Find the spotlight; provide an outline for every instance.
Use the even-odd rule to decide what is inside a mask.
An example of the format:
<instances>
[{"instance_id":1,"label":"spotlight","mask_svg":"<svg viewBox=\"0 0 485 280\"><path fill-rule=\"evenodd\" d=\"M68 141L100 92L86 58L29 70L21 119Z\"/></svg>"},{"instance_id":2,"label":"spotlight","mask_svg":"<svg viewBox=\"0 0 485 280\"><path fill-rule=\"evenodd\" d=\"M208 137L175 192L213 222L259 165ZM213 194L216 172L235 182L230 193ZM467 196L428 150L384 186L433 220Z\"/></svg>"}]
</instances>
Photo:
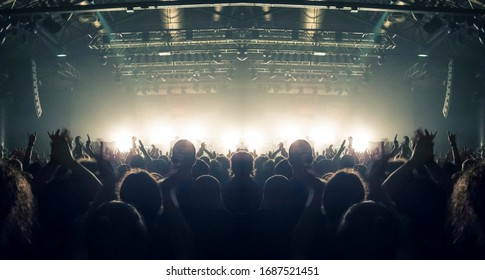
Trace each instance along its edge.
<instances>
[{"instance_id":1,"label":"spotlight","mask_svg":"<svg viewBox=\"0 0 485 280\"><path fill-rule=\"evenodd\" d=\"M283 142L287 141L285 142L291 143L303 136L300 130L301 127L294 124L294 123L290 122L280 126L276 136Z\"/></svg>"},{"instance_id":2,"label":"spotlight","mask_svg":"<svg viewBox=\"0 0 485 280\"><path fill-rule=\"evenodd\" d=\"M222 62L222 56L220 52L214 52L210 55L212 62L213 60L213 62L218 64Z\"/></svg>"},{"instance_id":3,"label":"spotlight","mask_svg":"<svg viewBox=\"0 0 485 280\"><path fill-rule=\"evenodd\" d=\"M320 51L314 51L313 54L315 56L325 56L328 54L326 52Z\"/></svg>"},{"instance_id":4,"label":"spotlight","mask_svg":"<svg viewBox=\"0 0 485 280\"><path fill-rule=\"evenodd\" d=\"M237 51L237 55L236 56L239 61L246 61L248 58L248 53L247 48L240 47Z\"/></svg>"},{"instance_id":5,"label":"spotlight","mask_svg":"<svg viewBox=\"0 0 485 280\"><path fill-rule=\"evenodd\" d=\"M193 143L199 143L204 141L202 140L206 137L206 133L204 128L201 124L195 123L191 124L190 124L183 130L182 137L186 138L187 139Z\"/></svg>"},{"instance_id":6,"label":"spotlight","mask_svg":"<svg viewBox=\"0 0 485 280\"><path fill-rule=\"evenodd\" d=\"M67 57L67 54L63 53L59 53L55 56L62 58L63 57Z\"/></svg>"},{"instance_id":7,"label":"spotlight","mask_svg":"<svg viewBox=\"0 0 485 280\"><path fill-rule=\"evenodd\" d=\"M149 127L151 127L149 137L150 142L154 144L159 144L163 146L164 148L169 149L170 144L173 139L175 139L175 134L171 128L165 125L161 125L158 123L154 123Z\"/></svg>"},{"instance_id":8,"label":"spotlight","mask_svg":"<svg viewBox=\"0 0 485 280\"><path fill-rule=\"evenodd\" d=\"M361 57L357 55L358 56L354 55L352 57L351 55L351 59L353 63L354 64L356 65L361 63Z\"/></svg>"},{"instance_id":9,"label":"spotlight","mask_svg":"<svg viewBox=\"0 0 485 280\"><path fill-rule=\"evenodd\" d=\"M247 147L250 151L254 150L258 150L262 148L263 142L264 142L261 133L260 133L256 131L250 131L244 135L244 141L247 145Z\"/></svg>"},{"instance_id":10,"label":"spotlight","mask_svg":"<svg viewBox=\"0 0 485 280\"><path fill-rule=\"evenodd\" d=\"M125 56L124 59L124 64L130 65L128 64L131 64L133 61L134 63L134 56L132 55L127 55L129 56Z\"/></svg>"},{"instance_id":11,"label":"spotlight","mask_svg":"<svg viewBox=\"0 0 485 280\"><path fill-rule=\"evenodd\" d=\"M229 150L234 150L237 148L237 144L240 142L240 138L238 133L235 131L229 131L227 129L223 131L226 131L224 135L221 136L221 148L225 151Z\"/></svg>"},{"instance_id":12,"label":"spotlight","mask_svg":"<svg viewBox=\"0 0 485 280\"><path fill-rule=\"evenodd\" d=\"M352 134L353 142L353 147L356 151L361 152L365 151L369 146L369 143L371 139L371 137L370 133L367 132L362 130L358 130Z\"/></svg>"},{"instance_id":13,"label":"spotlight","mask_svg":"<svg viewBox=\"0 0 485 280\"><path fill-rule=\"evenodd\" d=\"M327 74L323 74L318 80L320 82L327 81L328 79L328 78Z\"/></svg>"},{"instance_id":14,"label":"spotlight","mask_svg":"<svg viewBox=\"0 0 485 280\"><path fill-rule=\"evenodd\" d=\"M319 148L325 144L331 144L335 143L336 138L335 129L331 124L327 124L319 126L318 126L313 129L310 133L309 138L313 141L315 146Z\"/></svg>"},{"instance_id":15,"label":"spotlight","mask_svg":"<svg viewBox=\"0 0 485 280\"><path fill-rule=\"evenodd\" d=\"M272 53L268 52L265 52L263 55L263 62L267 64L268 63L269 63L273 60L273 56Z\"/></svg>"},{"instance_id":16,"label":"spotlight","mask_svg":"<svg viewBox=\"0 0 485 280\"><path fill-rule=\"evenodd\" d=\"M383 65L386 61L385 57L380 55L378 56L377 57L377 64L379 65Z\"/></svg>"},{"instance_id":17,"label":"spotlight","mask_svg":"<svg viewBox=\"0 0 485 280\"><path fill-rule=\"evenodd\" d=\"M418 57L422 57L423 58L428 57L428 54L426 53L427 52L421 51L418 53Z\"/></svg>"},{"instance_id":18,"label":"spotlight","mask_svg":"<svg viewBox=\"0 0 485 280\"><path fill-rule=\"evenodd\" d=\"M288 82L292 81L296 81L296 79L291 73L287 72L286 74L285 72L285 81Z\"/></svg>"},{"instance_id":19,"label":"spotlight","mask_svg":"<svg viewBox=\"0 0 485 280\"><path fill-rule=\"evenodd\" d=\"M189 79L189 81L199 82L200 80L200 72L196 71Z\"/></svg>"},{"instance_id":20,"label":"spotlight","mask_svg":"<svg viewBox=\"0 0 485 280\"><path fill-rule=\"evenodd\" d=\"M107 65L107 58L109 58L105 55L104 55L100 57L99 60L100 64L104 66L105 65Z\"/></svg>"},{"instance_id":21,"label":"spotlight","mask_svg":"<svg viewBox=\"0 0 485 280\"><path fill-rule=\"evenodd\" d=\"M132 133L130 133L126 130L121 130L117 131L112 137L115 143L117 149L121 152L126 152L130 150L132 145L131 141L131 137Z\"/></svg>"}]
</instances>

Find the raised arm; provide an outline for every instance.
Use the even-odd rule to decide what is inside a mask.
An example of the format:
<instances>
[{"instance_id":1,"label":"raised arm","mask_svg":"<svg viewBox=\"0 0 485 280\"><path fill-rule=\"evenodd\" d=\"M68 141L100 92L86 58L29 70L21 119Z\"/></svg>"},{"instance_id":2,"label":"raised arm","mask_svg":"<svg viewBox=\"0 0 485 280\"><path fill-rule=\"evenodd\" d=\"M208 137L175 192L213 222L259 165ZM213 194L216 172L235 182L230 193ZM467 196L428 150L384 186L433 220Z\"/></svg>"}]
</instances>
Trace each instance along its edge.
<instances>
[{"instance_id":1,"label":"raised arm","mask_svg":"<svg viewBox=\"0 0 485 280\"><path fill-rule=\"evenodd\" d=\"M75 146L72 152L74 158L77 159L83 158L83 145L81 141L81 136L76 136L75 139Z\"/></svg>"},{"instance_id":2,"label":"raised arm","mask_svg":"<svg viewBox=\"0 0 485 280\"><path fill-rule=\"evenodd\" d=\"M147 164L153 161L152 159L146 150L141 140L139 140L139 145L140 149L144 156L144 160L146 164Z\"/></svg>"},{"instance_id":3,"label":"raised arm","mask_svg":"<svg viewBox=\"0 0 485 280\"><path fill-rule=\"evenodd\" d=\"M57 130L54 134L49 134L51 141L51 161L59 165L67 167L72 171L72 175L74 179L82 185L87 191L90 194L94 197L97 193L98 189L102 187L102 183L97 179L95 175L74 159L71 148L69 144L69 132L66 130Z\"/></svg>"},{"instance_id":4,"label":"raised arm","mask_svg":"<svg viewBox=\"0 0 485 280\"><path fill-rule=\"evenodd\" d=\"M205 142L202 142L200 147L196 154L196 157L199 158L201 157L206 153L210 159L215 159L216 155L217 156L216 152L211 152L208 150Z\"/></svg>"},{"instance_id":5,"label":"raised arm","mask_svg":"<svg viewBox=\"0 0 485 280\"><path fill-rule=\"evenodd\" d=\"M453 162L456 167L457 167L460 171L462 167L462 163L460 155L456 142L456 137L457 133L453 134L448 131L448 140L450 144L452 150Z\"/></svg>"},{"instance_id":6,"label":"raised arm","mask_svg":"<svg viewBox=\"0 0 485 280\"><path fill-rule=\"evenodd\" d=\"M343 141L338 151L333 158L332 161L334 164L338 164L340 160L341 154L344 152L345 148L346 140L343 140Z\"/></svg>"},{"instance_id":7,"label":"raised arm","mask_svg":"<svg viewBox=\"0 0 485 280\"><path fill-rule=\"evenodd\" d=\"M413 151L410 159L404 164L390 175L385 181L382 185L383 189L392 197L395 195L404 187L414 178L413 173L414 168L427 165L434 162L433 145L433 140L436 134L430 134L426 129L424 132L419 129L416 133L416 144Z\"/></svg>"},{"instance_id":8,"label":"raised arm","mask_svg":"<svg viewBox=\"0 0 485 280\"><path fill-rule=\"evenodd\" d=\"M348 145L347 150L348 152L352 157L355 163L357 164L361 162L354 148L353 147L353 139L350 135L348 138Z\"/></svg>"},{"instance_id":9,"label":"raised arm","mask_svg":"<svg viewBox=\"0 0 485 280\"><path fill-rule=\"evenodd\" d=\"M410 138L407 136L403 136L404 140L402 144L401 151L401 158L410 159L412 155L412 151L410 147Z\"/></svg>"},{"instance_id":10,"label":"raised arm","mask_svg":"<svg viewBox=\"0 0 485 280\"><path fill-rule=\"evenodd\" d=\"M104 142L101 142L100 154L95 156L100 174L101 181L102 183L102 187L98 189L98 191L92 202L90 206L90 210L94 210L97 207L103 203L116 199L115 188L116 190L116 179L115 172L110 162L104 159Z\"/></svg>"},{"instance_id":11,"label":"raised arm","mask_svg":"<svg viewBox=\"0 0 485 280\"><path fill-rule=\"evenodd\" d=\"M384 142L380 142L382 152L381 154L381 158L375 161L371 168L368 178L368 186L369 190L368 199L383 203L385 205L393 209L393 204L381 186L385 177L385 172L388 160L390 159L392 154L388 154L388 155L384 153Z\"/></svg>"},{"instance_id":12,"label":"raised arm","mask_svg":"<svg viewBox=\"0 0 485 280\"><path fill-rule=\"evenodd\" d=\"M28 167L30 164L32 155L33 147L36 141L36 132L35 132L32 134L28 133L28 145L24 156L23 163L24 169L28 168Z\"/></svg>"},{"instance_id":13,"label":"raised arm","mask_svg":"<svg viewBox=\"0 0 485 280\"><path fill-rule=\"evenodd\" d=\"M390 154L390 158L394 158L399 153L400 149L399 143L397 139L397 136L399 135L396 134L393 141L393 148Z\"/></svg>"},{"instance_id":14,"label":"raised arm","mask_svg":"<svg viewBox=\"0 0 485 280\"><path fill-rule=\"evenodd\" d=\"M86 144L87 145L83 146L84 151L90 156L88 157L94 158L95 156L95 155L91 147L91 140L89 134L87 134L87 139Z\"/></svg>"}]
</instances>

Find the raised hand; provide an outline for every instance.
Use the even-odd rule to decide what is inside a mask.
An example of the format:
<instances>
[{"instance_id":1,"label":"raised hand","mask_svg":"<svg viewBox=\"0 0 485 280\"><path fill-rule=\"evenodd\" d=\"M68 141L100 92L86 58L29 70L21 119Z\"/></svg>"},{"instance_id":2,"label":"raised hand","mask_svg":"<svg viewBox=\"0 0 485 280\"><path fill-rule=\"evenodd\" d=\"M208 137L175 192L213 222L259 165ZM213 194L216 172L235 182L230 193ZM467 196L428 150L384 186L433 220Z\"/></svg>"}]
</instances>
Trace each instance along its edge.
<instances>
[{"instance_id":1,"label":"raised hand","mask_svg":"<svg viewBox=\"0 0 485 280\"><path fill-rule=\"evenodd\" d=\"M430 133L426 130L423 131L420 129L416 131L415 146L411 158L412 161L419 165L423 165L430 162L434 161L434 155L433 148L434 144L433 141L435 137L437 132L435 133Z\"/></svg>"},{"instance_id":2,"label":"raised hand","mask_svg":"<svg viewBox=\"0 0 485 280\"><path fill-rule=\"evenodd\" d=\"M339 149L338 154L341 154L345 149L346 140L343 140L343 141Z\"/></svg>"},{"instance_id":3,"label":"raised hand","mask_svg":"<svg viewBox=\"0 0 485 280\"><path fill-rule=\"evenodd\" d=\"M81 140L81 136L76 136L75 138L75 142L76 146L81 146L82 144Z\"/></svg>"},{"instance_id":4,"label":"raised hand","mask_svg":"<svg viewBox=\"0 0 485 280\"><path fill-rule=\"evenodd\" d=\"M140 149L145 150L145 148L141 140L139 140Z\"/></svg>"},{"instance_id":5,"label":"raised hand","mask_svg":"<svg viewBox=\"0 0 485 280\"><path fill-rule=\"evenodd\" d=\"M86 146L89 147L91 143L91 140L89 134L87 134L87 137Z\"/></svg>"},{"instance_id":6,"label":"raised hand","mask_svg":"<svg viewBox=\"0 0 485 280\"><path fill-rule=\"evenodd\" d=\"M284 148L284 143L283 142L279 142L278 147L279 150L283 150Z\"/></svg>"},{"instance_id":7,"label":"raised hand","mask_svg":"<svg viewBox=\"0 0 485 280\"><path fill-rule=\"evenodd\" d=\"M453 134L448 131L448 140L450 144L450 145L455 146L456 146L456 137L457 133L455 133Z\"/></svg>"},{"instance_id":8,"label":"raised hand","mask_svg":"<svg viewBox=\"0 0 485 280\"><path fill-rule=\"evenodd\" d=\"M404 140L403 145L409 145L410 141L410 140L408 136L404 136L403 139Z\"/></svg>"},{"instance_id":9,"label":"raised hand","mask_svg":"<svg viewBox=\"0 0 485 280\"><path fill-rule=\"evenodd\" d=\"M62 131L58 129L55 133L48 133L51 140L51 161L55 162L62 165L68 165L75 161L72 152L70 145L70 139L68 130L64 129Z\"/></svg>"},{"instance_id":10,"label":"raised hand","mask_svg":"<svg viewBox=\"0 0 485 280\"><path fill-rule=\"evenodd\" d=\"M350 151L352 148L353 140L352 136L350 136L347 138L348 142L348 147Z\"/></svg>"},{"instance_id":11,"label":"raised hand","mask_svg":"<svg viewBox=\"0 0 485 280\"><path fill-rule=\"evenodd\" d=\"M28 133L28 144L29 146L33 146L36 141L37 137L36 139L36 132L35 132L32 134Z\"/></svg>"},{"instance_id":12,"label":"raised hand","mask_svg":"<svg viewBox=\"0 0 485 280\"><path fill-rule=\"evenodd\" d=\"M394 148L398 148L399 147L399 143L397 139L398 135L399 134L396 134L393 141Z\"/></svg>"}]
</instances>

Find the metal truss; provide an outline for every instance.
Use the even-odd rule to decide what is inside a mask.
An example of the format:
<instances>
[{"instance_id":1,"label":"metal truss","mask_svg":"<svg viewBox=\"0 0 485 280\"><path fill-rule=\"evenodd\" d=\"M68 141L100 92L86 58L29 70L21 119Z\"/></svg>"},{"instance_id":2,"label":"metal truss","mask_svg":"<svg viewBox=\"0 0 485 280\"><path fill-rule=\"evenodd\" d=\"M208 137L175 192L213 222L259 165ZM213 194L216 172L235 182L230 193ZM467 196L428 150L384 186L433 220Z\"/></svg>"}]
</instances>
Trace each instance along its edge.
<instances>
[{"instance_id":1,"label":"metal truss","mask_svg":"<svg viewBox=\"0 0 485 280\"><path fill-rule=\"evenodd\" d=\"M293 0L263 1L249 2L233 0L206 1L194 0L188 0L186 1L154 1L132 2L119 2L103 4L87 5L75 5L52 7L33 7L10 9L0 9L0 15L30 15L44 13L75 13L98 12L130 12L171 8L179 8L183 9L194 8L211 8L216 6L225 7L261 7L301 9L308 8L328 10L339 10L353 12L386 12L409 13L436 13L452 15L464 15L468 16L485 15L485 10L479 9L455 8L437 6L399 5L362 2L324 1L311 1L307 0L297 1Z\"/></svg>"},{"instance_id":2,"label":"metal truss","mask_svg":"<svg viewBox=\"0 0 485 280\"><path fill-rule=\"evenodd\" d=\"M383 50L394 49L396 45L390 36L384 33L344 32L336 31L285 29L241 28L221 28L219 29L194 29L138 32L126 32L120 33L98 34L90 41L89 48L97 50L124 49L138 49L137 52L151 52L155 53L162 49L170 50L176 52L181 48L185 51L207 50L216 47L235 51L238 47L251 46L250 50L265 50L284 46L290 49L332 48L345 48L376 49Z\"/></svg>"}]
</instances>

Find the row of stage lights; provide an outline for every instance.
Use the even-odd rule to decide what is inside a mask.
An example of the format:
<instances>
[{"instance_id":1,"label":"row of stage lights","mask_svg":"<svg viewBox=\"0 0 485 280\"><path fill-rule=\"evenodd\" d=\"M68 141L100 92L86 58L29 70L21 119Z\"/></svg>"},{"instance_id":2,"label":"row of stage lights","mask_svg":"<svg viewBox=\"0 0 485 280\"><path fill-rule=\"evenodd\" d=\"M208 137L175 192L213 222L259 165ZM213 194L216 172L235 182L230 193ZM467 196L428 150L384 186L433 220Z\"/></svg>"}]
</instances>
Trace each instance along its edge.
<instances>
[{"instance_id":1,"label":"row of stage lights","mask_svg":"<svg viewBox=\"0 0 485 280\"><path fill-rule=\"evenodd\" d=\"M251 55L252 60L260 61L261 63L282 62L303 62L324 63L359 64L363 63L368 56L364 56L353 54L340 54L330 53L323 51L316 51L303 53L289 52L273 52L249 53L247 48L238 48L235 54L238 61L247 61ZM176 62L187 62L200 63L209 62L217 64L223 63L223 55L219 52L203 52L181 53L176 53L169 51L165 51L152 54L140 54L124 55L122 63L126 65L135 64L170 64ZM103 64L107 64L110 56L102 55L99 61ZM229 60L229 56L225 55L224 60Z\"/></svg>"},{"instance_id":2,"label":"row of stage lights","mask_svg":"<svg viewBox=\"0 0 485 280\"><path fill-rule=\"evenodd\" d=\"M330 145L338 147L342 141L348 137L340 135L338 130L331 126L317 126L304 132L299 126L293 124L281 125L273 135L269 133L265 134L258 130L254 129L239 131L237 130L225 129L223 134L211 136L199 125L189 125L176 132L172 129L168 127L155 126L142 140L146 145L155 145L163 150L168 151L175 142L180 139L187 139L197 146L204 142L208 145L208 148L218 152L225 153L229 150L235 151L237 148L244 147L252 151L255 150L261 153L274 149L282 141L287 147L294 141L298 139L304 139L310 142L316 151L320 151ZM362 152L371 147L373 142L373 134L358 127L350 134L353 139L353 146L358 152ZM114 131L109 139L113 142L120 151L125 152L131 148L131 136L138 135L129 129L123 128Z\"/></svg>"},{"instance_id":3,"label":"row of stage lights","mask_svg":"<svg viewBox=\"0 0 485 280\"><path fill-rule=\"evenodd\" d=\"M262 78L272 80L282 80L286 82L306 82L335 83L342 79L348 82L354 81L360 79L365 82L370 81L370 73L369 69L364 69L357 71L348 68L341 71L330 71L318 73L306 72L297 72L286 70L278 70L270 69L266 71L250 70L250 80L256 81ZM154 71L145 72L135 68L130 72L123 75L121 71L115 70L115 80L121 82L123 76L129 76L134 80L152 83L161 82L171 82L175 83L186 82L194 82L209 81L221 78L231 81L234 79L234 69L226 69L223 71L217 71L213 68L208 70L200 71L192 71L169 73L158 73Z\"/></svg>"}]
</instances>

